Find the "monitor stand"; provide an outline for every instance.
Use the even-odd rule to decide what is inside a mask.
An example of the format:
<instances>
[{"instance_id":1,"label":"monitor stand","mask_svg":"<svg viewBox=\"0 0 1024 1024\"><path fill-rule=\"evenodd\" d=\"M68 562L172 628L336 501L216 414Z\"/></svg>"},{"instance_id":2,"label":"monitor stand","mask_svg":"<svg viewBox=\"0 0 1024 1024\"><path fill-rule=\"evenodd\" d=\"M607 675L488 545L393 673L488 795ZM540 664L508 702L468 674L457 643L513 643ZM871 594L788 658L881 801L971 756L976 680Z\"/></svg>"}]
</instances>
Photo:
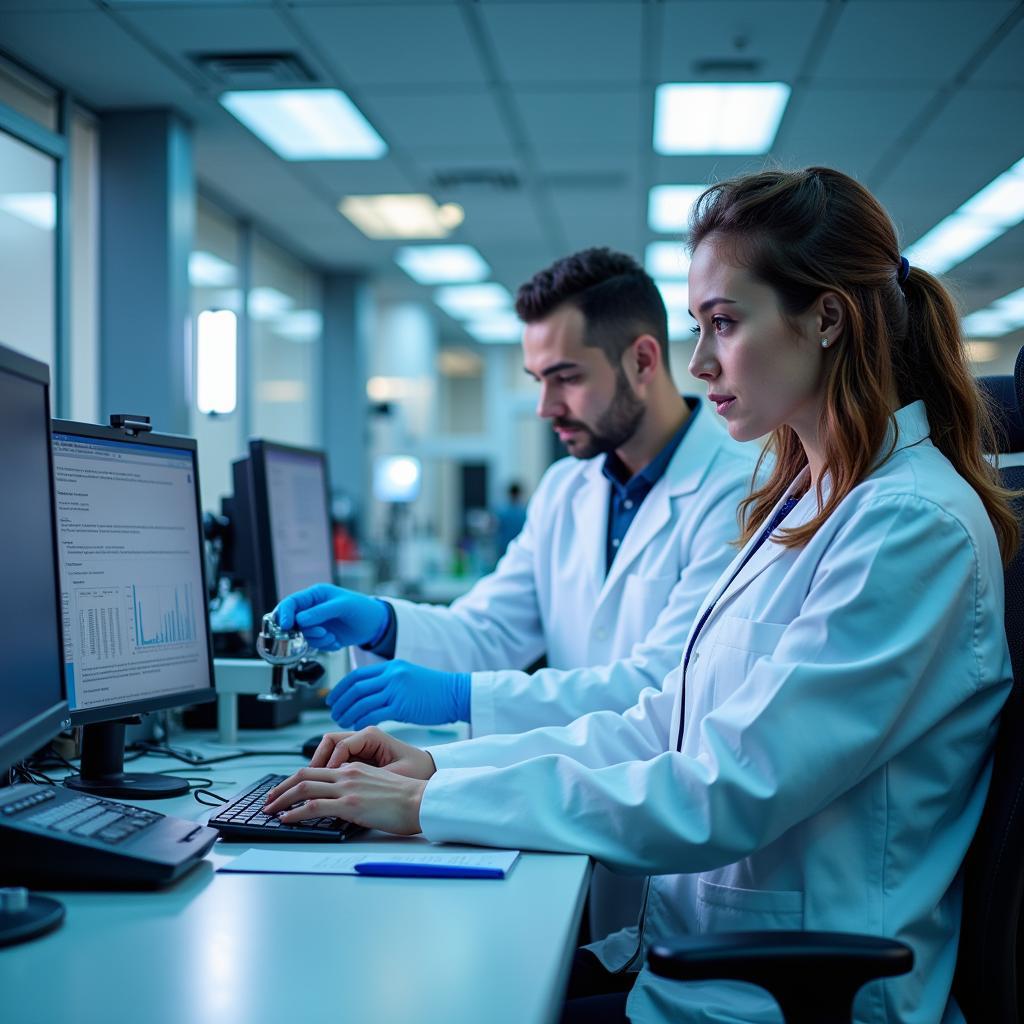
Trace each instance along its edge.
<instances>
[{"instance_id":1,"label":"monitor stand","mask_svg":"<svg viewBox=\"0 0 1024 1024\"><path fill-rule=\"evenodd\" d=\"M63 781L66 786L98 796L111 798L120 797L139 800L160 799L187 794L190 786L186 780L161 774L124 772L124 736L126 720L122 720L85 725L82 732L81 774L68 777Z\"/></svg>"},{"instance_id":2,"label":"monitor stand","mask_svg":"<svg viewBox=\"0 0 1024 1024\"><path fill-rule=\"evenodd\" d=\"M13 945L33 939L55 929L63 922L65 915L65 906L53 898L30 894L25 888L15 887L0 889L0 947Z\"/></svg>"}]
</instances>

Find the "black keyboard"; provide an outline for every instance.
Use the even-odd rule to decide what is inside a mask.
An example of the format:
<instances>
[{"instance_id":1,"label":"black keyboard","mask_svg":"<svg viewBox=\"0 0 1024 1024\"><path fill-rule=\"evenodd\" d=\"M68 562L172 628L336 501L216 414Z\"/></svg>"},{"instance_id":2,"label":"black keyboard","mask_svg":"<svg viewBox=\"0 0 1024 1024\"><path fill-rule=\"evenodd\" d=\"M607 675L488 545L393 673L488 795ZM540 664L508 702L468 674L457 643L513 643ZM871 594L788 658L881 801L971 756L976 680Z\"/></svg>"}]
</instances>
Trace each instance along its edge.
<instances>
[{"instance_id":1,"label":"black keyboard","mask_svg":"<svg viewBox=\"0 0 1024 1024\"><path fill-rule=\"evenodd\" d=\"M110 888L153 888L170 883L201 859L216 840L218 834L207 826L115 800L84 794L58 785L20 784L0 790L0 875L37 887Z\"/></svg>"},{"instance_id":2,"label":"black keyboard","mask_svg":"<svg viewBox=\"0 0 1024 1024\"><path fill-rule=\"evenodd\" d=\"M337 842L345 840L364 830L360 827L334 817L321 817L290 824L283 823L277 818L262 813L268 792L289 776L281 774L267 774L242 793L237 795L216 810L208 822L211 827L219 831L223 840L242 840L306 842Z\"/></svg>"}]
</instances>

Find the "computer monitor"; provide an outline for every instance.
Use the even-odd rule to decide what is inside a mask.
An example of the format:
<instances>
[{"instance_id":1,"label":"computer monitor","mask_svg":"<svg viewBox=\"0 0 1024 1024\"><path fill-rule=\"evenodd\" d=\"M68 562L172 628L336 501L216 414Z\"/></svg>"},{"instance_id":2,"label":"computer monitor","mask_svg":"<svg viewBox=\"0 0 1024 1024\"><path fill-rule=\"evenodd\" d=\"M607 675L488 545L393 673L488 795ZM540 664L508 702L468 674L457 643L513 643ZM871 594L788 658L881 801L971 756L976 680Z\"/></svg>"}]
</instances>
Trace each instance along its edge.
<instances>
[{"instance_id":1,"label":"computer monitor","mask_svg":"<svg viewBox=\"0 0 1024 1024\"><path fill-rule=\"evenodd\" d=\"M65 640L63 665L72 724L83 726L81 772L65 784L103 796L158 798L187 792L187 781L160 774L124 773L124 720L146 712L213 701L215 689L207 609L196 444L192 439L56 420L52 427L63 624Z\"/></svg>"},{"instance_id":2,"label":"computer monitor","mask_svg":"<svg viewBox=\"0 0 1024 1024\"><path fill-rule=\"evenodd\" d=\"M0 346L0 521L0 537L3 541L3 584L0 588L0 626L5 636L3 664L0 670L0 771L6 774L9 769L55 736L69 715L62 684L62 647L59 622L60 604L54 524L49 425L49 372L45 365Z\"/></svg>"},{"instance_id":3,"label":"computer monitor","mask_svg":"<svg viewBox=\"0 0 1024 1024\"><path fill-rule=\"evenodd\" d=\"M0 624L5 636L3 665L0 669L0 786L8 784L10 769L58 734L68 715L62 680L62 645L49 427L49 373L46 365L0 346L0 536L4 542L2 585L0 589ZM58 925L65 911L55 900L31 895L25 899L25 906L15 910L0 909L0 946L31 938ZM0 846L0 875L3 867L3 850Z\"/></svg>"},{"instance_id":4,"label":"computer monitor","mask_svg":"<svg viewBox=\"0 0 1024 1024\"><path fill-rule=\"evenodd\" d=\"M333 578L333 556L328 497L326 457L321 450L288 446L264 440L251 440L247 458L234 463L234 473L237 558L242 575L247 579L254 625L287 594Z\"/></svg>"}]
</instances>

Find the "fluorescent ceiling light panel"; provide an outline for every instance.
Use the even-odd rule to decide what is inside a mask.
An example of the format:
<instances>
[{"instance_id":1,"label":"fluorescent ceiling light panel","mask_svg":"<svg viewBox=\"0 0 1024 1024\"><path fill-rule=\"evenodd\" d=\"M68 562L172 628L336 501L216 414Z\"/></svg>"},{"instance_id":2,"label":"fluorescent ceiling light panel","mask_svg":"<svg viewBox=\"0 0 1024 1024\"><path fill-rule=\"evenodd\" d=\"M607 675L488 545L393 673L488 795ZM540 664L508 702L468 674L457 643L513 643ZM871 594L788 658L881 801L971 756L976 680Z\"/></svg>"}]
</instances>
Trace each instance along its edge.
<instances>
[{"instance_id":1,"label":"fluorescent ceiling light panel","mask_svg":"<svg viewBox=\"0 0 1024 1024\"><path fill-rule=\"evenodd\" d=\"M649 192L648 211L648 223L651 230L660 233L683 235L688 229L690 211L694 203L707 186L701 185L659 185L651 188Z\"/></svg>"},{"instance_id":2,"label":"fluorescent ceiling light panel","mask_svg":"<svg viewBox=\"0 0 1024 1024\"><path fill-rule=\"evenodd\" d=\"M207 310L198 314L197 329L196 401L198 410L205 414L230 414L237 406L237 318L234 312L227 310Z\"/></svg>"},{"instance_id":3,"label":"fluorescent ceiling light panel","mask_svg":"<svg viewBox=\"0 0 1024 1024\"><path fill-rule=\"evenodd\" d=\"M248 313L253 320L260 321L270 320L281 316L289 311L294 304L294 300L289 296L271 287L257 287L250 290L248 300Z\"/></svg>"},{"instance_id":4,"label":"fluorescent ceiling light panel","mask_svg":"<svg viewBox=\"0 0 1024 1024\"><path fill-rule=\"evenodd\" d=\"M0 195L0 209L37 228L48 231L54 230L56 225L56 195L51 192L37 192L33 193L11 193Z\"/></svg>"},{"instance_id":5,"label":"fluorescent ceiling light panel","mask_svg":"<svg viewBox=\"0 0 1024 1024\"><path fill-rule=\"evenodd\" d=\"M645 268L648 274L657 279L670 280L687 280L691 258L682 242L650 242L645 249Z\"/></svg>"},{"instance_id":6,"label":"fluorescent ceiling light panel","mask_svg":"<svg viewBox=\"0 0 1024 1024\"><path fill-rule=\"evenodd\" d=\"M670 312L674 310L686 314L688 307L688 284L684 281L655 280L655 283L661 293L665 306Z\"/></svg>"},{"instance_id":7,"label":"fluorescent ceiling light panel","mask_svg":"<svg viewBox=\"0 0 1024 1024\"><path fill-rule=\"evenodd\" d=\"M905 250L904 254L911 264L935 274L941 274L962 262L1024 219L1024 159L1021 159L1008 170L996 178Z\"/></svg>"},{"instance_id":8,"label":"fluorescent ceiling light panel","mask_svg":"<svg viewBox=\"0 0 1024 1024\"><path fill-rule=\"evenodd\" d=\"M510 293L500 284L491 282L479 284L446 286L435 291L435 301L439 307L455 319L477 319L484 315L505 311L511 312L512 300Z\"/></svg>"},{"instance_id":9,"label":"fluorescent ceiling light panel","mask_svg":"<svg viewBox=\"0 0 1024 1024\"><path fill-rule=\"evenodd\" d=\"M321 338L323 318L319 311L311 309L303 309L285 313L275 320L272 327L273 331L280 336L296 342L313 342Z\"/></svg>"},{"instance_id":10,"label":"fluorescent ceiling light panel","mask_svg":"<svg viewBox=\"0 0 1024 1024\"><path fill-rule=\"evenodd\" d=\"M401 247L395 254L395 261L414 280L422 284L472 283L482 281L490 275L490 267L475 248L468 245L430 245Z\"/></svg>"},{"instance_id":11,"label":"fluorescent ceiling light panel","mask_svg":"<svg viewBox=\"0 0 1024 1024\"><path fill-rule=\"evenodd\" d=\"M229 262L206 251L197 250L189 254L189 276L190 284L194 287L225 287L235 283L236 275L236 267Z\"/></svg>"},{"instance_id":12,"label":"fluorescent ceiling light panel","mask_svg":"<svg viewBox=\"0 0 1024 1024\"><path fill-rule=\"evenodd\" d=\"M491 315L473 318L464 325L467 332L479 342L484 343L518 343L521 339L524 325L512 311L500 311Z\"/></svg>"},{"instance_id":13,"label":"fluorescent ceiling light panel","mask_svg":"<svg viewBox=\"0 0 1024 1024\"><path fill-rule=\"evenodd\" d=\"M656 88L654 126L654 150L665 155L726 153L733 154L756 154L769 152L773 143L791 92L790 86L781 82L758 83L665 83Z\"/></svg>"},{"instance_id":14,"label":"fluorescent ceiling light panel","mask_svg":"<svg viewBox=\"0 0 1024 1024\"><path fill-rule=\"evenodd\" d=\"M963 332L969 338L998 337L1024 327L1024 287L995 301L990 306L969 315L963 319Z\"/></svg>"},{"instance_id":15,"label":"fluorescent ceiling light panel","mask_svg":"<svg viewBox=\"0 0 1024 1024\"><path fill-rule=\"evenodd\" d=\"M220 97L221 104L281 157L287 160L379 159L386 155L389 148L344 92L331 89L302 89L298 90L263 90L227 92Z\"/></svg>"},{"instance_id":16,"label":"fluorescent ceiling light panel","mask_svg":"<svg viewBox=\"0 0 1024 1024\"><path fill-rule=\"evenodd\" d=\"M694 322L685 309L671 306L668 310L668 328L670 341L684 341L695 342L695 336L691 333Z\"/></svg>"},{"instance_id":17,"label":"fluorescent ceiling light panel","mask_svg":"<svg viewBox=\"0 0 1024 1024\"><path fill-rule=\"evenodd\" d=\"M438 205L431 196L424 194L384 194L379 195L349 196L342 200L338 208L363 234L372 239L391 239L444 238L465 219L462 207L454 203Z\"/></svg>"}]
</instances>

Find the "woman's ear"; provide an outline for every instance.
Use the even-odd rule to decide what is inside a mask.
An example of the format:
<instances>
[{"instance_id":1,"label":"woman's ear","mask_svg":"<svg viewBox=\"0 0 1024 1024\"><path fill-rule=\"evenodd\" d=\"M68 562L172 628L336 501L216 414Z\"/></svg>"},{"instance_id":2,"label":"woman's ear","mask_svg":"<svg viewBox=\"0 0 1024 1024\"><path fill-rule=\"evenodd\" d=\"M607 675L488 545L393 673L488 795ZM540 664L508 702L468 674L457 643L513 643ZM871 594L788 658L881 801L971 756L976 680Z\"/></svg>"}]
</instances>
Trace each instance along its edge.
<instances>
[{"instance_id":1,"label":"woman's ear","mask_svg":"<svg viewBox=\"0 0 1024 1024\"><path fill-rule=\"evenodd\" d=\"M818 299L816 304L817 332L822 338L828 338L831 344L839 339L845 327L846 315L844 302L836 292L824 292Z\"/></svg>"}]
</instances>

